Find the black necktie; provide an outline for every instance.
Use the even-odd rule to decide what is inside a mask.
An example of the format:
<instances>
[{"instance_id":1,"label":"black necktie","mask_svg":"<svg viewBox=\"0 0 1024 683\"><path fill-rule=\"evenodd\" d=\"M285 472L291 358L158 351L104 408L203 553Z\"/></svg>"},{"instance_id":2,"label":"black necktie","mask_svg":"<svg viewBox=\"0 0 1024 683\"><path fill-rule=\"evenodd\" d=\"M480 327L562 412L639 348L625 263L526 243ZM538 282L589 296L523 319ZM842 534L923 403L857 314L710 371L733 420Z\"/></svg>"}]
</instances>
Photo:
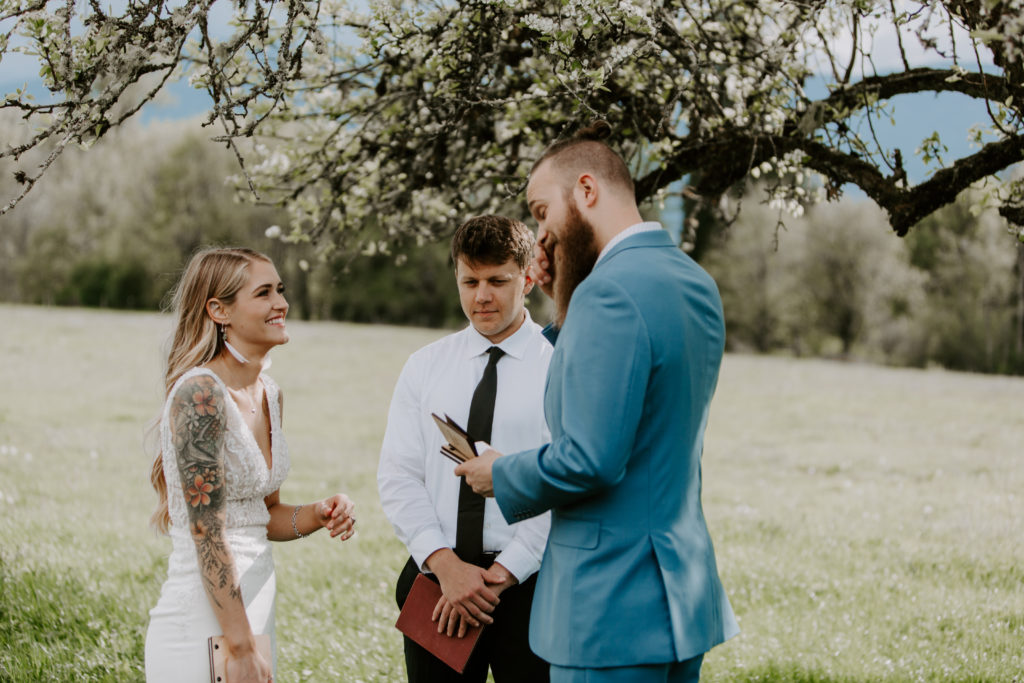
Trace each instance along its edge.
<instances>
[{"instance_id":1,"label":"black necktie","mask_svg":"<svg viewBox=\"0 0 1024 683\"><path fill-rule=\"evenodd\" d=\"M483 545L482 541L485 503L484 498L472 491L462 477L460 485L455 553L465 562L476 563L483 552ZM473 439L490 442L497 385L497 376L496 363L505 354L500 348L493 346L486 351L490 356L482 377L473 394L466 429Z\"/></svg>"}]
</instances>

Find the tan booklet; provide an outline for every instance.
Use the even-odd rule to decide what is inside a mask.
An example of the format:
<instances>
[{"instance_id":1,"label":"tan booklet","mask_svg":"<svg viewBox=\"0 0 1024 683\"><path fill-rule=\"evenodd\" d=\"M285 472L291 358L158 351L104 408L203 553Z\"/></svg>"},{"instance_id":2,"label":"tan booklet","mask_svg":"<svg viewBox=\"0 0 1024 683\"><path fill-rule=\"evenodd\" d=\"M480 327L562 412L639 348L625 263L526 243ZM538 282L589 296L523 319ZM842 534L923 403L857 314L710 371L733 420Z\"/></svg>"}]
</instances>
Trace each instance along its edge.
<instances>
[{"instance_id":1,"label":"tan booklet","mask_svg":"<svg viewBox=\"0 0 1024 683\"><path fill-rule=\"evenodd\" d=\"M226 679L227 644L223 636L213 636L208 639L211 683L225 683ZM269 634L254 634L257 649L264 657L268 664L273 664L271 648L271 639Z\"/></svg>"},{"instance_id":2,"label":"tan booklet","mask_svg":"<svg viewBox=\"0 0 1024 683\"><path fill-rule=\"evenodd\" d=\"M441 453L458 464L478 456L475 445L476 440L472 437L448 415L443 419L433 412L432 416L448 443L441 447Z\"/></svg>"}]
</instances>

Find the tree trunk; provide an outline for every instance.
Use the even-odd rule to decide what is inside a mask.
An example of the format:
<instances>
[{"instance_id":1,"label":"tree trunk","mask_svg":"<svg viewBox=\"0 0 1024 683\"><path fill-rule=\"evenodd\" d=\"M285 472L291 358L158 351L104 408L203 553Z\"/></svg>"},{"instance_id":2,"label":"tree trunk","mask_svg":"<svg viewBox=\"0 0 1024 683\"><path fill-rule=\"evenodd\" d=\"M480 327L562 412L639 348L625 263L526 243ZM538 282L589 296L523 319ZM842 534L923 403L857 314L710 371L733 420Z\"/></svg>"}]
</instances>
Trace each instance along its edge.
<instances>
[{"instance_id":1,"label":"tree trunk","mask_svg":"<svg viewBox=\"0 0 1024 683\"><path fill-rule=\"evenodd\" d=\"M681 247L696 261L700 262L713 240L721 230L722 225L712 206L706 201L684 191L682 201ZM691 185L700 182L702 173L696 170L688 179Z\"/></svg>"}]
</instances>

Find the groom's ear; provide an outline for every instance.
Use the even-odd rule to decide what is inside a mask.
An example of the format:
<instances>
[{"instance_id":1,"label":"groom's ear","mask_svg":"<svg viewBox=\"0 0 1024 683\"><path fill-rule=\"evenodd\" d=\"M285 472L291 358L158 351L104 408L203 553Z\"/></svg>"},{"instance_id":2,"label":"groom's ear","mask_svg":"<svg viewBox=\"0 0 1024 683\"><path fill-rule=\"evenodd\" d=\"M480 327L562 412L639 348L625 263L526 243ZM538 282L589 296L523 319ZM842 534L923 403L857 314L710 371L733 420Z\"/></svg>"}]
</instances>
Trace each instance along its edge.
<instances>
[{"instance_id":1,"label":"groom's ear","mask_svg":"<svg viewBox=\"0 0 1024 683\"><path fill-rule=\"evenodd\" d=\"M591 208L597 203L599 194L599 184L595 177L589 173L583 173L578 178L573 188L573 195L576 200L579 207Z\"/></svg>"}]
</instances>

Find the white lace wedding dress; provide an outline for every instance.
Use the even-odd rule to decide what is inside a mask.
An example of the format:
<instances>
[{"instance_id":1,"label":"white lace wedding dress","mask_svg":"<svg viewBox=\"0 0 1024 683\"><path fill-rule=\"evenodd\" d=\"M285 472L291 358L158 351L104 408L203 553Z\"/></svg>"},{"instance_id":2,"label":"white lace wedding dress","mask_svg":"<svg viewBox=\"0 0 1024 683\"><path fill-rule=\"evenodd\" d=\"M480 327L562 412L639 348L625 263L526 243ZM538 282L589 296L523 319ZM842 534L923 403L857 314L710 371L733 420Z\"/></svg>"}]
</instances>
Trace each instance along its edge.
<instances>
[{"instance_id":1,"label":"white lace wedding dress","mask_svg":"<svg viewBox=\"0 0 1024 683\"><path fill-rule=\"evenodd\" d=\"M279 489L290 468L288 452L281 430L279 391L272 379L263 375L271 426L272 466L268 471L263 453L223 383L211 370L195 367L180 378L170 393L172 398L181 383L200 374L211 375L220 385L225 397L227 426L224 447L226 491L226 538L232 553L249 621L254 633L270 634L276 667L276 643L274 634L275 570L266 525L271 520L263 498ZM223 633L203 588L194 542L191 537L185 499L181 487L169 416L171 402L169 398L163 409L160 434L171 522L170 534L172 545L167 577L156 605L151 611L145 647L146 678L148 682L206 683L210 680L207 638Z\"/></svg>"}]
</instances>

